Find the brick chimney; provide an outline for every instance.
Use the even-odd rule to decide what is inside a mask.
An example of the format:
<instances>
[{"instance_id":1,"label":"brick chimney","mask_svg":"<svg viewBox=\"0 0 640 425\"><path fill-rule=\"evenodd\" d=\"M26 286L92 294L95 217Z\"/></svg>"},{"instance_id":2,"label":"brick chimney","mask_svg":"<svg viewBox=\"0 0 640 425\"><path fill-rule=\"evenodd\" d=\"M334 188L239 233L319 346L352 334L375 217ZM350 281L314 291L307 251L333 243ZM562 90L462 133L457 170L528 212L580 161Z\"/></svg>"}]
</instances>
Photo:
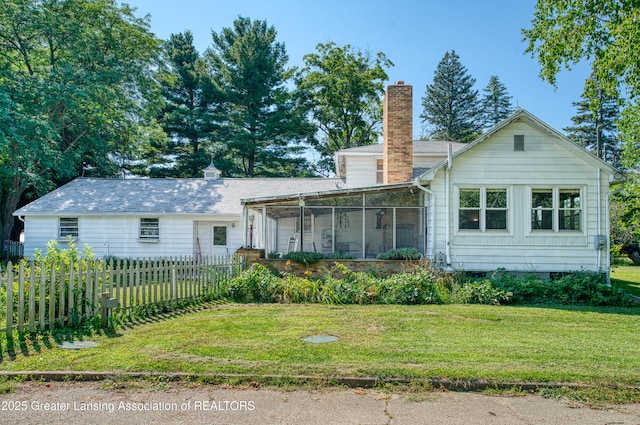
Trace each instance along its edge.
<instances>
[{"instance_id":1,"label":"brick chimney","mask_svg":"<svg viewBox=\"0 0 640 425\"><path fill-rule=\"evenodd\" d=\"M388 86L384 100L383 125L383 184L403 183L412 181L413 175L413 146L412 123L412 86L405 85L403 81L399 81L394 84Z\"/></svg>"}]
</instances>

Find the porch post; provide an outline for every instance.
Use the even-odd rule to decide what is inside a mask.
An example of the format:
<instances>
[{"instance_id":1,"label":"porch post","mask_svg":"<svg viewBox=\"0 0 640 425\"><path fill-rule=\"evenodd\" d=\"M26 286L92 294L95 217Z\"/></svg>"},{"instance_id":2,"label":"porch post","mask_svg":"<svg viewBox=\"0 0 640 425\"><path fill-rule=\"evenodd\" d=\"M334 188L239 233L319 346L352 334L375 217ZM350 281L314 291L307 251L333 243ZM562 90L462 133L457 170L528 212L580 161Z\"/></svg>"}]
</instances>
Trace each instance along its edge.
<instances>
[{"instance_id":1,"label":"porch post","mask_svg":"<svg viewBox=\"0 0 640 425\"><path fill-rule=\"evenodd\" d=\"M267 253L268 246L267 241L267 221L266 210L266 206L263 206L262 209L262 248L265 249L265 253Z\"/></svg>"},{"instance_id":2,"label":"porch post","mask_svg":"<svg viewBox=\"0 0 640 425\"><path fill-rule=\"evenodd\" d=\"M300 247L299 251L303 251L304 237L304 200L300 200L299 223L300 221Z\"/></svg>"}]
</instances>

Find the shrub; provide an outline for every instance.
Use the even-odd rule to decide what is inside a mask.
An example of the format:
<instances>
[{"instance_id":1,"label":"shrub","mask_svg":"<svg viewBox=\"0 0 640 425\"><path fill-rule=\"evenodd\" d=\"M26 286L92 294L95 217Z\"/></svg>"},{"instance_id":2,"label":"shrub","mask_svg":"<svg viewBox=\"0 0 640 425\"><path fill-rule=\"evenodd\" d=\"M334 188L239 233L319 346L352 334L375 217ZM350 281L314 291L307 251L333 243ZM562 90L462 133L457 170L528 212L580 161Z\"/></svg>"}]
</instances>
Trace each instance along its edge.
<instances>
[{"instance_id":1,"label":"shrub","mask_svg":"<svg viewBox=\"0 0 640 425\"><path fill-rule=\"evenodd\" d=\"M495 286L489 279L484 279L476 282L469 282L460 286L456 294L456 300L462 303L499 305L510 300L513 294Z\"/></svg>"},{"instance_id":2,"label":"shrub","mask_svg":"<svg viewBox=\"0 0 640 425\"><path fill-rule=\"evenodd\" d=\"M378 254L377 259L386 260L418 260L422 259L422 255L417 249L413 248L398 248L396 249L392 249L388 251Z\"/></svg>"},{"instance_id":3,"label":"shrub","mask_svg":"<svg viewBox=\"0 0 640 425\"><path fill-rule=\"evenodd\" d=\"M316 263L320 260L324 258L324 255L320 253L301 251L296 251L288 253L283 256L284 259L289 259L294 262L301 264L308 265Z\"/></svg>"},{"instance_id":4,"label":"shrub","mask_svg":"<svg viewBox=\"0 0 640 425\"><path fill-rule=\"evenodd\" d=\"M351 253L347 252L340 252L337 251L323 255L325 259L354 259L355 257Z\"/></svg>"}]
</instances>

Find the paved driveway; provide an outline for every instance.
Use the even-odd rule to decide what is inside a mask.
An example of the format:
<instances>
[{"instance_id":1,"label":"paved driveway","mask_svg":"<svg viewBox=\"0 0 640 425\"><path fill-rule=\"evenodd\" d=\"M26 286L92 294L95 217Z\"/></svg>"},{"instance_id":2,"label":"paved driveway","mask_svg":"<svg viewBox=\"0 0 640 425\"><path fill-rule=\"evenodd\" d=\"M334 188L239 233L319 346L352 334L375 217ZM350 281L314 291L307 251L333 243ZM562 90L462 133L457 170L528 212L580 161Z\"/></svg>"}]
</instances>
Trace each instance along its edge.
<instances>
[{"instance_id":1,"label":"paved driveway","mask_svg":"<svg viewBox=\"0 0 640 425\"><path fill-rule=\"evenodd\" d=\"M10 393L0 395L0 424L144 424L148 423L169 424L361 424L437 424L441 425L510 424L577 424L584 425L595 424L640 425L640 404L620 406L607 410L598 410L530 395L521 397L488 396L475 393L436 393L422 394L417 398L357 389L310 391L291 391L256 389L224 389L216 386L175 384L167 389L154 390L146 389L104 390L102 383L23 383Z\"/></svg>"}]
</instances>

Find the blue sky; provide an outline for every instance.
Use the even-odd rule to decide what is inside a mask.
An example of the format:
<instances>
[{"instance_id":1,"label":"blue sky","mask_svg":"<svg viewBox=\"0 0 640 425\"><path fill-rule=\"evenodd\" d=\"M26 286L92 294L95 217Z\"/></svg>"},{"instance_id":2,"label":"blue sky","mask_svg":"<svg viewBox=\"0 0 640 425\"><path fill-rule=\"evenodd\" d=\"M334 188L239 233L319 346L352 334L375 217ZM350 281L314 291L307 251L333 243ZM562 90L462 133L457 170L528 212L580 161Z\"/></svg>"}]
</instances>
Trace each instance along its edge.
<instances>
[{"instance_id":1,"label":"blue sky","mask_svg":"<svg viewBox=\"0 0 640 425\"><path fill-rule=\"evenodd\" d=\"M512 96L513 104L526 109L560 131L570 124L576 110L572 103L579 100L589 71L588 65L582 64L559 75L556 89L538 77L539 65L529 54L524 54L521 29L530 27L536 0L397 0L393 1L371 0L326 0L318 1L294 0L128 0L128 4L137 8L137 16L150 15L151 30L161 39L167 39L170 34L192 30L196 47L202 53L211 43L211 33L230 26L238 16L264 20L277 29L279 41L285 44L291 66L302 66L304 54L314 52L317 44L332 41L340 45L349 44L360 49L383 53L395 64L387 72L390 83L401 80L414 87L414 138L419 138L421 133L420 114L422 110L421 101L427 85L432 83L435 69L446 51L455 50L462 63L476 80L476 88L481 94L491 75L497 75Z\"/></svg>"}]
</instances>

